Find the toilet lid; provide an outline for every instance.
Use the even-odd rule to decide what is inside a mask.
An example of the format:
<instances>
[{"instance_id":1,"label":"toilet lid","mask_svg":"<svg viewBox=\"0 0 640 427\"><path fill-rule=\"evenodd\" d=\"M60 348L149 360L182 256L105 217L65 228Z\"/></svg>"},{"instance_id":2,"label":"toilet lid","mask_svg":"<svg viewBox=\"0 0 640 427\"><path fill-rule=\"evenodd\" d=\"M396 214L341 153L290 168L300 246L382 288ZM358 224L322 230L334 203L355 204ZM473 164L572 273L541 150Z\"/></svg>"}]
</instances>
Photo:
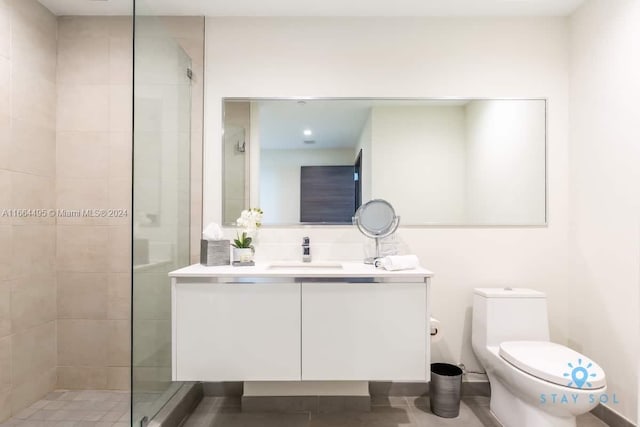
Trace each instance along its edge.
<instances>
[{"instance_id":1,"label":"toilet lid","mask_svg":"<svg viewBox=\"0 0 640 427\"><path fill-rule=\"evenodd\" d=\"M604 371L594 362L577 352L564 346L550 342L542 341L511 341L500 344L499 355L508 362L521 370L541 379L558 385L578 389L598 389L606 385Z\"/></svg>"}]
</instances>

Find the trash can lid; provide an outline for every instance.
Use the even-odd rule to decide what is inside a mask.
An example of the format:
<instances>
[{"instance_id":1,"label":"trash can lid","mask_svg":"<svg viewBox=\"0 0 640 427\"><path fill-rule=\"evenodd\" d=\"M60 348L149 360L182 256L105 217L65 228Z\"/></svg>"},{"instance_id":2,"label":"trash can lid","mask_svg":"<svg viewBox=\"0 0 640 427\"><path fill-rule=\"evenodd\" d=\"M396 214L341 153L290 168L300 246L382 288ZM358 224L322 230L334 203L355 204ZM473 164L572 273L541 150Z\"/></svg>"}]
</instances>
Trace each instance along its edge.
<instances>
[{"instance_id":1,"label":"trash can lid","mask_svg":"<svg viewBox=\"0 0 640 427\"><path fill-rule=\"evenodd\" d=\"M462 369L456 365L444 363L431 363L431 372L438 375L447 376L455 376L462 375L463 373Z\"/></svg>"}]
</instances>

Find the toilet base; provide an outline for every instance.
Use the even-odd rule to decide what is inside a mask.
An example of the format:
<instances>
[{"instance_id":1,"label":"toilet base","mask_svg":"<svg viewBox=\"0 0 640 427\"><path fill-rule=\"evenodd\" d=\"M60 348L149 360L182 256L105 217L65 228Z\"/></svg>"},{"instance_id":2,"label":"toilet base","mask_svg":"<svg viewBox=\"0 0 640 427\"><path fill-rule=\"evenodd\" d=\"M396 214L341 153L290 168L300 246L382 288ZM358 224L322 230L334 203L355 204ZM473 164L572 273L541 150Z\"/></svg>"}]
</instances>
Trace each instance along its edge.
<instances>
[{"instance_id":1,"label":"toilet base","mask_svg":"<svg viewBox=\"0 0 640 427\"><path fill-rule=\"evenodd\" d=\"M570 417L560 417L547 412L533 406L527 403L511 393L496 377L490 379L491 390L490 409L501 424L505 427L576 427L576 418L572 416Z\"/></svg>"}]
</instances>

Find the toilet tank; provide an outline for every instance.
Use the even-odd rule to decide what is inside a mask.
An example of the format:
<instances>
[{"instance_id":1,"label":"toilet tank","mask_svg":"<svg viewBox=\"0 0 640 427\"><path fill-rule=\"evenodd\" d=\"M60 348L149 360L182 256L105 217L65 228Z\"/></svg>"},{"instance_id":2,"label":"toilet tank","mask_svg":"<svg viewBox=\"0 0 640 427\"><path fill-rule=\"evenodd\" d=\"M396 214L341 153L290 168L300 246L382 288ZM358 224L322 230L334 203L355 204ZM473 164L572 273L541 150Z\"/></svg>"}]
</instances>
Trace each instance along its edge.
<instances>
[{"instance_id":1,"label":"toilet tank","mask_svg":"<svg viewBox=\"0 0 640 427\"><path fill-rule=\"evenodd\" d=\"M484 349L488 346L498 346L501 342L518 340L549 341L548 313L545 294L535 290L520 288L475 288L474 293L472 323L472 343L474 350Z\"/></svg>"}]
</instances>

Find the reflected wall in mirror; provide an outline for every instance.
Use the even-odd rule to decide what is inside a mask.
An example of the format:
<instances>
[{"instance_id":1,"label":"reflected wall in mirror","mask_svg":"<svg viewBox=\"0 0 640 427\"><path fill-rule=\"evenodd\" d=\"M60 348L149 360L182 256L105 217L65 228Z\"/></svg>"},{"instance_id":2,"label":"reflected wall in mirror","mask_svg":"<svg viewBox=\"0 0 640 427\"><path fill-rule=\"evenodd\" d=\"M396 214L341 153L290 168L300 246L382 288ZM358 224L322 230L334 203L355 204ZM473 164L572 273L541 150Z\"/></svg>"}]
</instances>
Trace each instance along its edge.
<instances>
[{"instance_id":1,"label":"reflected wall in mirror","mask_svg":"<svg viewBox=\"0 0 640 427\"><path fill-rule=\"evenodd\" d=\"M263 224L279 225L304 223L351 224L351 217L362 203L378 198L388 200L403 219L403 225L546 225L546 99L237 99L223 99L224 159L224 221L229 225L238 217L241 210L250 206L259 206L265 211ZM244 129L244 152L239 151L237 142L229 141L228 134L236 135L238 126Z\"/></svg>"},{"instance_id":2,"label":"reflected wall in mirror","mask_svg":"<svg viewBox=\"0 0 640 427\"><path fill-rule=\"evenodd\" d=\"M251 120L250 116L251 110L251 102L246 101L229 103L225 107L224 113L223 142L224 161L223 192L223 224L235 223L241 212L249 203L248 179L249 163L249 152L250 148L248 143L250 136L249 132Z\"/></svg>"}]
</instances>

